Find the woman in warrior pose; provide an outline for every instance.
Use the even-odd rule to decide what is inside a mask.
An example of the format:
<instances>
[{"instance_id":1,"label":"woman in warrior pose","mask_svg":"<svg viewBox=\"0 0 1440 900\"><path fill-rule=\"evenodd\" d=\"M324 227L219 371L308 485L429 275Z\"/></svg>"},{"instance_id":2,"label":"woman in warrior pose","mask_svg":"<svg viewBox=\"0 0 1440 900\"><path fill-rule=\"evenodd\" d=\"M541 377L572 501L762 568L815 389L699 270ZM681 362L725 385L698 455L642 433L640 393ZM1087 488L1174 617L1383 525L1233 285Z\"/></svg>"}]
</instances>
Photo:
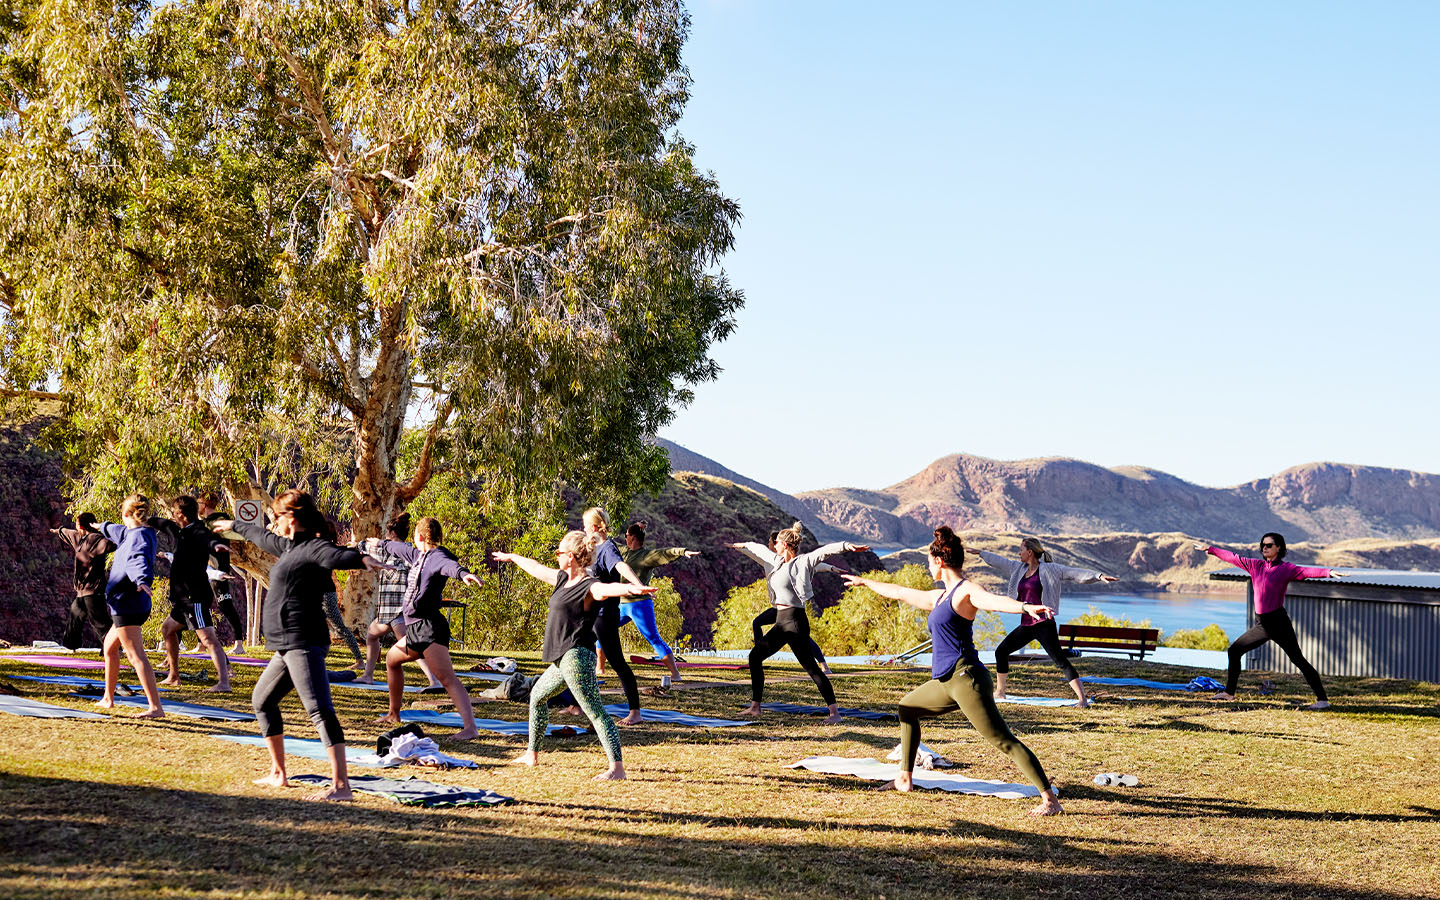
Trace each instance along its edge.
<instances>
[{"instance_id":1,"label":"woman in warrior pose","mask_svg":"<svg viewBox=\"0 0 1440 900\"><path fill-rule=\"evenodd\" d=\"M98 706L113 709L122 647L141 682L149 706L140 718L158 718L164 715L155 675L143 646L142 628L151 613L153 573L157 541L156 532L145 524L150 512L149 499L139 494L131 494L121 505L122 523L96 523L96 530L117 547L107 581L105 595L107 608L113 623L102 643L105 664L104 689Z\"/></svg>"},{"instance_id":2,"label":"woman in warrior pose","mask_svg":"<svg viewBox=\"0 0 1440 900\"><path fill-rule=\"evenodd\" d=\"M333 706L325 661L332 640L322 600L325 592L335 590L331 573L338 569L382 569L383 565L355 550L335 545L331 528L310 494L295 489L279 494L272 503L273 531L248 523L217 519L211 526L218 531L231 530L277 558L269 573L269 587L262 613L262 625L266 647L274 652L252 692L252 705L271 758L271 772L254 783L274 787L288 787L280 701L294 689L327 750L332 772L332 786L307 796L311 800L351 801L343 732Z\"/></svg>"},{"instance_id":3,"label":"woman in warrior pose","mask_svg":"<svg viewBox=\"0 0 1440 900\"><path fill-rule=\"evenodd\" d=\"M645 549L647 522L633 522L627 529L625 535L626 549L622 557L642 584L648 585L652 570L677 560L701 555L699 550L688 550L684 547ZM654 601L648 596L632 596L622 600L620 606L620 628L632 621L651 646L659 660L669 666L673 680L682 680L673 651L661 635L656 623Z\"/></svg>"},{"instance_id":4,"label":"woman in warrior pose","mask_svg":"<svg viewBox=\"0 0 1440 900\"><path fill-rule=\"evenodd\" d=\"M958 708L986 740L1009 757L1040 792L1041 802L1031 813L1041 816L1062 813L1058 797L1036 756L1010 732L995 704L989 673L979 659L973 640L973 620L979 609L1024 613L1041 620L1050 614L1048 608L1038 603L1028 604L985 591L963 578L964 545L949 527L936 528L929 550L929 572L945 588L924 591L850 575L842 576L849 585L862 585L887 598L897 600L928 612L928 625L933 643L932 680L908 693L900 702L902 773L884 787L906 792L913 788L913 769L921 738L920 719L941 716Z\"/></svg>"},{"instance_id":5,"label":"woman in warrior pose","mask_svg":"<svg viewBox=\"0 0 1440 900\"><path fill-rule=\"evenodd\" d=\"M409 567L409 580L401 612L406 624L404 636L388 653L386 659L389 706L388 714L377 721L382 724L400 724L400 710L404 685L403 663L424 659L453 701L462 719L463 729L452 736L452 740L463 741L478 737L469 693L455 674L449 651L450 629L441 607L445 585L450 578L459 578L469 585L480 585L480 579L462 566L451 552L439 544L443 537L440 523L435 518L425 517L416 524L413 545L398 541L385 541L382 546L386 552L405 561Z\"/></svg>"},{"instance_id":6,"label":"woman in warrior pose","mask_svg":"<svg viewBox=\"0 0 1440 900\"><path fill-rule=\"evenodd\" d=\"M739 714L746 716L761 715L764 684L764 661L787 645L815 683L829 709L825 724L839 724L840 717L833 689L829 680L821 670L811 651L810 628L805 607L813 595L813 574L824 558L844 552L869 550L869 546L843 542L828 544L802 555L798 553L803 526L798 523L778 533L776 540L776 563L774 569L767 572L767 584L777 615L776 623L748 655L752 689L752 704Z\"/></svg>"},{"instance_id":7,"label":"woman in warrior pose","mask_svg":"<svg viewBox=\"0 0 1440 900\"><path fill-rule=\"evenodd\" d=\"M595 627L599 647L596 674L601 675L608 660L621 684L629 706L629 714L618 722L622 725L638 724L642 720L637 680L625 656L619 637L620 617L618 598L627 595L619 594L604 600ZM604 509L594 507L585 511L582 518L586 535L593 545L593 558L590 574L603 584L627 582L637 587L644 587L637 575L624 560L614 540L609 538L609 521ZM631 595L653 594L654 591L637 591Z\"/></svg>"},{"instance_id":8,"label":"woman in warrior pose","mask_svg":"<svg viewBox=\"0 0 1440 900\"><path fill-rule=\"evenodd\" d=\"M1234 700L1237 689L1241 664L1244 656L1268 641L1274 641L1303 675L1317 699L1304 709L1321 710L1331 707L1319 673L1303 656L1292 622L1283 606L1289 582L1297 580L1343 577L1344 573L1328 568L1299 566L1283 561L1288 551L1283 536L1274 532L1263 535L1260 544L1261 558L1243 557L1225 549L1196 542L1194 547L1246 571L1251 578L1258 623L1233 642L1228 649L1229 663L1226 690L1215 695L1216 700Z\"/></svg>"},{"instance_id":9,"label":"woman in warrior pose","mask_svg":"<svg viewBox=\"0 0 1440 900\"><path fill-rule=\"evenodd\" d=\"M770 532L767 544L763 546L755 542L737 542L723 545L741 553L762 566L765 572L771 605L753 618L751 625L755 646L762 642L764 628L776 624L778 611L774 603L774 594L768 583L768 578L780 562L775 545L779 530ZM810 641L811 650L823 673L828 676L832 674L822 650L812 637ZM815 568L816 573L828 572L848 575L847 570L822 561Z\"/></svg>"},{"instance_id":10,"label":"woman in warrior pose","mask_svg":"<svg viewBox=\"0 0 1440 900\"><path fill-rule=\"evenodd\" d=\"M1077 707L1085 708L1089 702L1077 672L1060 644L1056 622L1061 596L1061 581L1077 583L1116 582L1117 578L1097 571L1075 568L1053 563L1050 556L1038 539L1032 537L1023 539L1018 562L987 551L970 550L1007 578L1006 595L1023 603L1045 606L1051 615L1039 619L1023 614L1020 625L1003 639L995 651L996 672L995 699L1005 698L1010 654L1037 640L1062 673L1077 697Z\"/></svg>"},{"instance_id":11,"label":"woman in warrior pose","mask_svg":"<svg viewBox=\"0 0 1440 900\"><path fill-rule=\"evenodd\" d=\"M169 597L172 610L160 629L167 663L167 676L161 683L171 687L180 685L179 654L180 634L186 630L195 631L201 648L208 652L217 670L217 683L206 690L227 693L231 690L229 660L217 634L210 610L214 597L207 571L210 555L228 557L230 550L228 544L212 532L201 519L197 498L182 494L171 501L176 520L156 516L149 520L151 526L168 534L176 542L171 560Z\"/></svg>"},{"instance_id":12,"label":"woman in warrior pose","mask_svg":"<svg viewBox=\"0 0 1440 900\"><path fill-rule=\"evenodd\" d=\"M550 664L530 690L529 749L514 762L530 766L537 765L540 746L550 721L547 700L568 686L594 727L610 765L596 780L621 780L627 776L622 761L619 729L605 710L595 677L595 625L602 603L626 596L655 594L657 588L637 587L624 583L603 583L586 572L592 561L593 548L585 532L571 531L564 536L556 552L557 569L517 554L495 551L491 557L498 562L512 562L528 574L554 587L547 614L542 661Z\"/></svg>"}]
</instances>

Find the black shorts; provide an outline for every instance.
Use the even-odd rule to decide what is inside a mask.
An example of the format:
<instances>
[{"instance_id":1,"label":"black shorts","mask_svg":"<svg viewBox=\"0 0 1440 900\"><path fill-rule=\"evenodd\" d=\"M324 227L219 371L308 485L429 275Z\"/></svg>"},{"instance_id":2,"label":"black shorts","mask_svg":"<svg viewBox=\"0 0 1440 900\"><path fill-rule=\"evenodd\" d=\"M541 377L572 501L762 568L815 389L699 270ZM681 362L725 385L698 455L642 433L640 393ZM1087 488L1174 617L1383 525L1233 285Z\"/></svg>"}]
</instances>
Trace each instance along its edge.
<instances>
[{"instance_id":1,"label":"black shorts","mask_svg":"<svg viewBox=\"0 0 1440 900\"><path fill-rule=\"evenodd\" d=\"M214 624L209 610L206 605L198 603L187 603L173 605L168 618L178 623L187 631L198 631L205 628L213 628Z\"/></svg>"},{"instance_id":2,"label":"black shorts","mask_svg":"<svg viewBox=\"0 0 1440 900\"><path fill-rule=\"evenodd\" d=\"M438 616L434 619L424 618L408 620L405 632L406 647L413 652L423 654L424 650L432 644L439 644L448 648L451 637L448 621L443 617Z\"/></svg>"},{"instance_id":3,"label":"black shorts","mask_svg":"<svg viewBox=\"0 0 1440 900\"><path fill-rule=\"evenodd\" d=\"M115 627L138 627L143 626L150 616L149 611L141 613L125 613L112 615L112 622Z\"/></svg>"}]
</instances>

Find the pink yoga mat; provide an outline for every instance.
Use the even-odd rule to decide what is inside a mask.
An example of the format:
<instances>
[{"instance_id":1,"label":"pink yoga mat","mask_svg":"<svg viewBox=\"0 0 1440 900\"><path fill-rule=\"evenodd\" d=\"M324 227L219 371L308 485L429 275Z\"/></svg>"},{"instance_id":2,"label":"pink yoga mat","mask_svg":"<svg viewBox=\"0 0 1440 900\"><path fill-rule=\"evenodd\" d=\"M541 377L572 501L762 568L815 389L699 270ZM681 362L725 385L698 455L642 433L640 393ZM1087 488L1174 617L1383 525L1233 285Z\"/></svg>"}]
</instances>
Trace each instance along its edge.
<instances>
[{"instance_id":1,"label":"pink yoga mat","mask_svg":"<svg viewBox=\"0 0 1440 900\"><path fill-rule=\"evenodd\" d=\"M10 661L49 667L75 669L102 669L106 666L103 661L62 656L44 655L8 655L0 655L0 661ZM128 663L122 661L121 665L127 667Z\"/></svg>"}]
</instances>

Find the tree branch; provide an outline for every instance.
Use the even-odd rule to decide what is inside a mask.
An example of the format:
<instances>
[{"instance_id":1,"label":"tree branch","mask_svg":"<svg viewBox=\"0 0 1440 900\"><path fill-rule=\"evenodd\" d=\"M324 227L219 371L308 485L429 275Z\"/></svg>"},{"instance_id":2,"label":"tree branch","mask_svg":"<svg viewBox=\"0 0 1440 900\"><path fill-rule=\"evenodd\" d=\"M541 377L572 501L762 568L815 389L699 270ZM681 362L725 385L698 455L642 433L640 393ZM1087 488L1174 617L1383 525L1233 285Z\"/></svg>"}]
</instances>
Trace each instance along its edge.
<instances>
[{"instance_id":1,"label":"tree branch","mask_svg":"<svg viewBox=\"0 0 1440 900\"><path fill-rule=\"evenodd\" d=\"M406 483L397 488L397 499L404 504L408 504L423 490L434 471L433 462L433 450L439 435L454 412L455 407L453 395L446 399L430 428L421 451L415 475Z\"/></svg>"}]
</instances>

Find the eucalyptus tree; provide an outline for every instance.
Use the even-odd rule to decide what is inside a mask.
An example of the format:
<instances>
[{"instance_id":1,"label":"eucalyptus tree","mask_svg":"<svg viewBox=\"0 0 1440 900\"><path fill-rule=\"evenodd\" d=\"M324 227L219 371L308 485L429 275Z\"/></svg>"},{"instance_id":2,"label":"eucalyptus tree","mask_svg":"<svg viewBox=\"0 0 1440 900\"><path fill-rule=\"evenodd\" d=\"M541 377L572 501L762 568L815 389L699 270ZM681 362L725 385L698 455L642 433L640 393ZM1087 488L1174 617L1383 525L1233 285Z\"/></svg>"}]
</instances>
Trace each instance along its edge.
<instances>
[{"instance_id":1,"label":"eucalyptus tree","mask_svg":"<svg viewBox=\"0 0 1440 900\"><path fill-rule=\"evenodd\" d=\"M708 350L731 331L742 297L718 268L740 214L676 130L690 84L680 56L690 22L678 0L478 0L451 2L364 0L7 0L0 15L0 361L9 387L59 390L66 410L50 431L76 475L78 496L107 501L139 484L157 490L222 481L234 496L265 496L268 480L301 480L337 489L358 536L367 536L422 490L441 459L511 497L564 479L592 496L618 498L658 486L668 467L663 452L643 442L717 370ZM408 428L425 435L413 468L399 471L399 441Z\"/></svg>"}]
</instances>

